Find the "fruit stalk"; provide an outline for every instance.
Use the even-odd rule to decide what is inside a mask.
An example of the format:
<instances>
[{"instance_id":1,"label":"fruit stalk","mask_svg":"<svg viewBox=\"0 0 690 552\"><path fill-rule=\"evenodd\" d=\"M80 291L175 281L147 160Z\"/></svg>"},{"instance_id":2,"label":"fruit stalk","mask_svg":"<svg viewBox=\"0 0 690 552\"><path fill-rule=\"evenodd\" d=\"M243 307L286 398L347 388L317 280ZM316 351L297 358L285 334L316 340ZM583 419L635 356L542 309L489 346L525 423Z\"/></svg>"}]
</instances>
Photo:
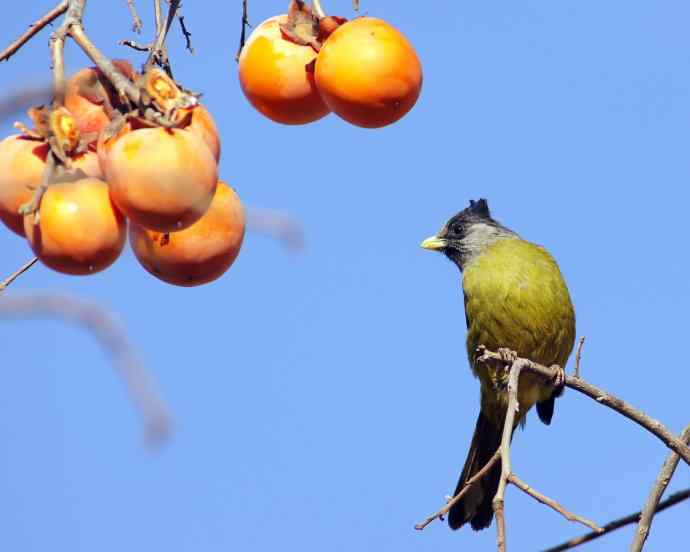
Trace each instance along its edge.
<instances>
[{"instance_id":1,"label":"fruit stalk","mask_svg":"<svg viewBox=\"0 0 690 552\"><path fill-rule=\"evenodd\" d=\"M326 14L321 5L321 4L320 0L312 0L312 10L315 15L320 19L326 17Z\"/></svg>"},{"instance_id":2,"label":"fruit stalk","mask_svg":"<svg viewBox=\"0 0 690 552\"><path fill-rule=\"evenodd\" d=\"M165 71L170 75L171 73L165 48L165 41L170 28L180 6L180 0L171 0L169 4L168 12L165 24L163 24L162 10L160 0L154 0L155 11L156 40L151 48L147 61L144 66L144 72L148 71L158 60Z\"/></svg>"}]
</instances>

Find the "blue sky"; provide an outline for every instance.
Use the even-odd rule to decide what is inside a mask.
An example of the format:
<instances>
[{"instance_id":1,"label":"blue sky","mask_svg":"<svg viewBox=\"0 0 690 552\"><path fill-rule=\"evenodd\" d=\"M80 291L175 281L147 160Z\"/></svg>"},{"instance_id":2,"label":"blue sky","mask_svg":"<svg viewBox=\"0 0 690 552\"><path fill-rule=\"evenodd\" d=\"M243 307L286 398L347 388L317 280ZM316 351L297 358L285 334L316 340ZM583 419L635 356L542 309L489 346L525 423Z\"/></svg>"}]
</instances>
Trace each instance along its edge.
<instances>
[{"instance_id":1,"label":"blue sky","mask_svg":"<svg viewBox=\"0 0 690 552\"><path fill-rule=\"evenodd\" d=\"M0 405L0 549L16 551L161 550L199 552L230 550L387 551L494 550L495 530L453 532L438 522L419 534L412 526L437 508L453 488L468 447L478 407L478 389L464 355L465 324L457 269L444 259L417 246L471 198L487 197L496 218L526 238L546 246L560 262L576 307L579 335L586 335L583 375L680 431L689 420L684 354L690 298L687 222L690 123L690 5L679 0L649 3L577 1L429 2L426 14L412 2L362 0L362 10L396 24L416 47L424 68L423 94L413 111L396 125L376 131L355 128L333 116L304 127L282 127L263 118L245 102L238 85L234 58L240 27L239 2L187 3L184 10L197 53L189 55L176 28L169 41L175 75L188 87L202 92L222 135L221 175L237 189L246 205L282 210L302 223L308 248L297 257L266 236L249 233L235 266L219 281L193 290L169 286L147 275L128 250L110 270L85 278L64 276L39 266L18 280L9 293L40 291L68 292L104 305L123 323L173 412L177 428L171 441L156 453L142 446L140 422L106 356L91 336L62 322L49 320L0 320L3 389ZM520 477L578 513L602 523L640 508L667 451L653 437L588 399L569 390L557 404L554 422L548 429L532 415L514 440L513 467ZM539 550L583 531L511 488L506 503L509 546L515 550ZM109 56L144 59L115 43L132 35L125 2L89 2L85 27ZM46 32L0 67L0 89L7 92L47 82L49 66ZM648 549L671 550L683 533L690 507L687 502L657 517ZM1 41L10 41L54 2L34 0L5 6ZM8 231L0 233L0 274L9 274L31 255L25 243ZM250 1L250 20L255 24L283 10L287 1ZM624 550L633 534L630 527L583 548L591 550ZM353 16L349 0L323 2L327 11ZM87 60L69 43L67 67L75 71ZM689 486L688 466L681 465L669 491ZM152 33L149 3L141 7L147 38ZM0 121L0 134L12 133L11 121Z\"/></svg>"}]
</instances>

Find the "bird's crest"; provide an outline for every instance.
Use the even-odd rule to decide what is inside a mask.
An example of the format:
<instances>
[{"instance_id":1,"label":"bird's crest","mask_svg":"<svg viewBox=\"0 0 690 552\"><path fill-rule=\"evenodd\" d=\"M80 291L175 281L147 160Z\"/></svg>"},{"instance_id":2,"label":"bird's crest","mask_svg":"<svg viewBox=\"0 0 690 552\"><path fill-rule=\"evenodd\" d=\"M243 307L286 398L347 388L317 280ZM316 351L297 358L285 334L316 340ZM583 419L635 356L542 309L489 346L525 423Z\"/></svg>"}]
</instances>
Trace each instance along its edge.
<instances>
[{"instance_id":1,"label":"bird's crest","mask_svg":"<svg viewBox=\"0 0 690 552\"><path fill-rule=\"evenodd\" d=\"M487 200L483 198L478 200L470 200L470 205L467 209L467 212L478 215L483 218L491 218Z\"/></svg>"}]
</instances>

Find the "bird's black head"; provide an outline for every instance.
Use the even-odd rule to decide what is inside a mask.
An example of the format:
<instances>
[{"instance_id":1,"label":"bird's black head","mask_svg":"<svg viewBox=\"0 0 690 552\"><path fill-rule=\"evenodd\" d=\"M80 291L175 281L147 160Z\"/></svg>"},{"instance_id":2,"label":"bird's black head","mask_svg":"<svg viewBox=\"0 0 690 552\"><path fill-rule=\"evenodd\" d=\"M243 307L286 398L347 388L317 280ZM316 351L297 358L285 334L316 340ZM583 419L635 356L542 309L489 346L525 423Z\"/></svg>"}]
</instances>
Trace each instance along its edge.
<instances>
[{"instance_id":1,"label":"bird's black head","mask_svg":"<svg viewBox=\"0 0 690 552\"><path fill-rule=\"evenodd\" d=\"M482 198L476 201L470 199L470 206L453 216L444 226L436 237L448 240L460 241L465 238L470 228L475 224L483 223L495 226L499 224L491 218L487 200Z\"/></svg>"},{"instance_id":2,"label":"bird's black head","mask_svg":"<svg viewBox=\"0 0 690 552\"><path fill-rule=\"evenodd\" d=\"M436 236L429 238L422 243L423 248L442 252L454 262L462 270L464 266L486 247L501 237L514 237L515 233L503 226L491 217L487 199L478 200L470 200L470 205L452 217L443 227Z\"/></svg>"}]
</instances>

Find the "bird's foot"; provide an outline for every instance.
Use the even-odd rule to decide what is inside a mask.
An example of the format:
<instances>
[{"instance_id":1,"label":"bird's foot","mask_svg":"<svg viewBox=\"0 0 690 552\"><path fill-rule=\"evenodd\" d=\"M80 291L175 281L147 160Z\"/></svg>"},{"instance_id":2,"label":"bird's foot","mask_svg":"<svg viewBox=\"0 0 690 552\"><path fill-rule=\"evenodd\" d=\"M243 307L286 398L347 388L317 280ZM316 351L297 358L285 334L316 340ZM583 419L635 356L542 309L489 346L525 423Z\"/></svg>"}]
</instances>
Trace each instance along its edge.
<instances>
[{"instance_id":1,"label":"bird's foot","mask_svg":"<svg viewBox=\"0 0 690 552\"><path fill-rule=\"evenodd\" d=\"M507 364L511 365L517 360L518 356L517 352L508 348L499 348L497 352L501 357L502 361Z\"/></svg>"},{"instance_id":2,"label":"bird's foot","mask_svg":"<svg viewBox=\"0 0 690 552\"><path fill-rule=\"evenodd\" d=\"M560 394L565 386L566 377L565 370L560 366L555 364L550 367L554 371L554 375L552 381L555 390Z\"/></svg>"}]
</instances>

